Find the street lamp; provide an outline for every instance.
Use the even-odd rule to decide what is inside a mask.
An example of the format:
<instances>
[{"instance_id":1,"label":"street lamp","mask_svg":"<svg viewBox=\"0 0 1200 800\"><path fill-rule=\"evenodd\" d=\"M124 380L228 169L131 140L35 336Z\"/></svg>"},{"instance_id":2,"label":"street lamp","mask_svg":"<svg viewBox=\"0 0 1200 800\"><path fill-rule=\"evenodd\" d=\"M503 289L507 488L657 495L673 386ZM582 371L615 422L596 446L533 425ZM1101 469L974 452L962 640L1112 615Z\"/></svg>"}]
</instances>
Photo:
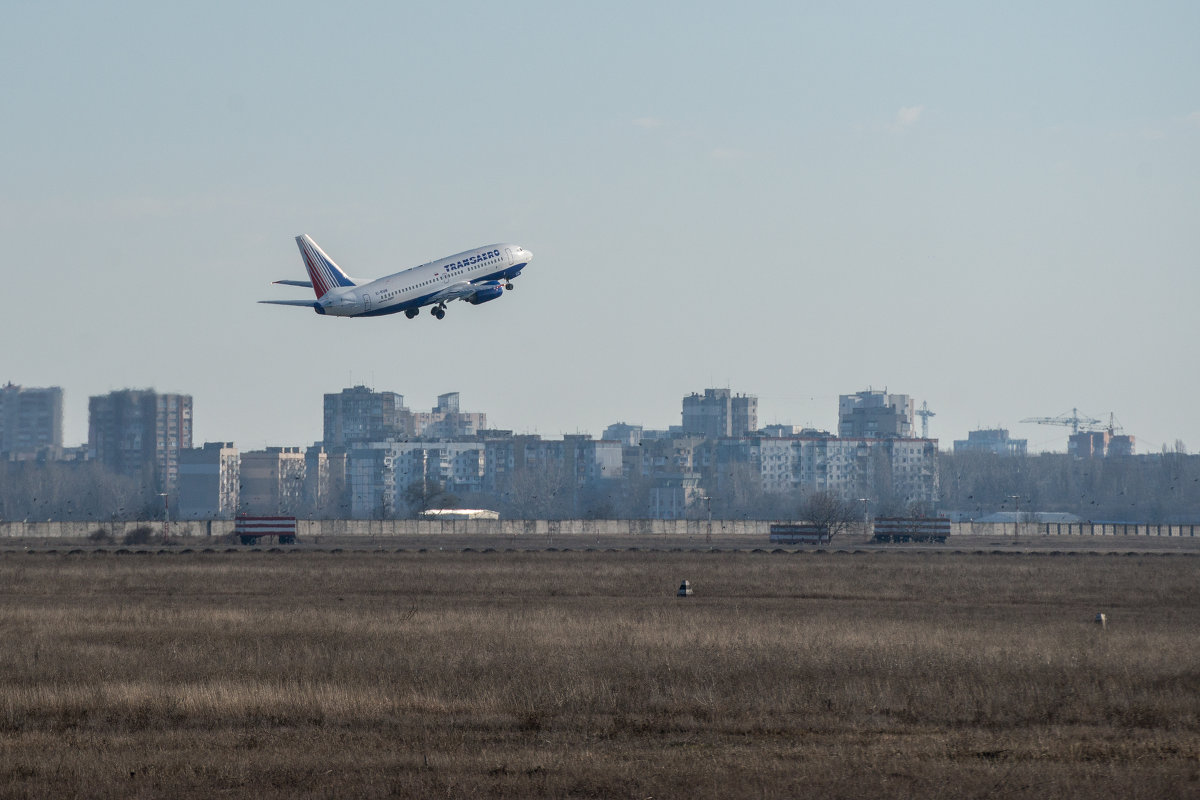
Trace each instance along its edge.
<instances>
[{"instance_id":1,"label":"street lamp","mask_svg":"<svg viewBox=\"0 0 1200 800\"><path fill-rule=\"evenodd\" d=\"M1015 504L1016 514L1014 521L1014 538L1019 537L1020 513L1019 509L1020 495L1011 495L1007 498L1014 500Z\"/></svg>"},{"instance_id":2,"label":"street lamp","mask_svg":"<svg viewBox=\"0 0 1200 800\"><path fill-rule=\"evenodd\" d=\"M870 501L868 498L859 498L858 501L863 503L864 513L864 525L863 532L864 536L869 535L870 531L869 505Z\"/></svg>"},{"instance_id":3,"label":"street lamp","mask_svg":"<svg viewBox=\"0 0 1200 800\"><path fill-rule=\"evenodd\" d=\"M712 496L706 493L703 498L706 504L707 510L707 520L706 543L707 544L711 545L712 539Z\"/></svg>"}]
</instances>

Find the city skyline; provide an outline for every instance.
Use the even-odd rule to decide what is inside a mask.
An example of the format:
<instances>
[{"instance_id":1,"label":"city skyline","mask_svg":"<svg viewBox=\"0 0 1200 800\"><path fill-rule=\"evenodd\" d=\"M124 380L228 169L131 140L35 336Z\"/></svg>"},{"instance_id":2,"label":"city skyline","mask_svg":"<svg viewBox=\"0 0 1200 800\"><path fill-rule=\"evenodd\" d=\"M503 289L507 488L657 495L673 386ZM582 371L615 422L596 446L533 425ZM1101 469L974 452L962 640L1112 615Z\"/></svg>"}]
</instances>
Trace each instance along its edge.
<instances>
[{"instance_id":1,"label":"city skyline","mask_svg":"<svg viewBox=\"0 0 1200 800\"><path fill-rule=\"evenodd\" d=\"M759 422L833 428L838 394L872 387L907 393L934 411L930 432L947 445L974 429L1005 427L1034 451L1066 449L1065 430L1021 425L1019 419L1071 412L1116 417L1145 453L1180 441L1200 450L1199 379L1185 355L1200 335L1196 185L1200 185L1200 5L1179 1L1116 7L1071 0L1062 3L954 4L616 4L602 16L558 4L414 8L372 3L347 9L300 1L285 15L258 5L16 5L0 34L0 61L12 77L0 90L9 118L0 138L10 157L0 169L0 233L8 261L4 381L64 388L64 443L84 440L87 398L131 386L195 396L198 441L231 439L250 449L315 439L322 394L359 383L403 392L424 406L446 389L459 390L497 426L549 436L599 431L616 420L661 427L677 420L675 398L702 387L734 387L757 394ZM449 317L348 321L256 305L275 280L299 274L294 235L309 233L352 275L383 274L492 241L521 241L538 257L506 297Z\"/></svg>"},{"instance_id":2,"label":"city skyline","mask_svg":"<svg viewBox=\"0 0 1200 800\"><path fill-rule=\"evenodd\" d=\"M198 448L204 443L232 442L243 450L304 446L315 443L327 443L325 427L329 424L329 398L348 394L364 388L374 393L395 395L406 414L413 413L418 417L430 417L429 412L414 411L421 403L410 404L408 393L396 391L392 388L376 387L357 383L321 395L320 436L309 436L289 441L241 442L231 436L197 434L192 438ZM519 435L533 434L547 438L566 436L588 435L598 439L603 438L603 431L610 426L620 424L634 425L649 430L681 429L688 426L689 402L693 403L714 393L750 401L756 408L759 398L755 393L729 387L704 387L702 395L694 389L682 396L681 410L674 421L659 425L638 420L613 419L593 431L579 429L548 434L537 430L524 430L497 422L487 421L486 427L490 429L510 430ZM846 397L870 394L887 396L887 388L868 387L849 394L844 393L834 396L839 402L834 407L834 421L832 425L808 423L801 424L785 423L759 418L756 412L751 412L755 432L778 426L813 429L836 436L856 436L847 430L841 417ZM1059 415L1052 433L1060 446L1031 449L1029 454L1069 452L1070 415ZM918 432L922 424L918 419L920 412L912 394L898 393L908 401L908 410L903 415L911 429L911 438L924 438ZM40 393L51 391L57 392L62 415L65 419L69 412L69 403L62 400L64 393L59 386L29 387L9 382L8 387L13 390ZM954 437L937 435L935 423L929 423L931 428L929 438L937 441L941 452L952 452L956 441ZM441 391L430 408L436 413L442 410L442 403L452 397L455 404L453 411L457 414L458 391ZM1002 430L1011 434L1012 427L1002 425L978 427L965 432L965 436ZM105 394L158 392L157 387L121 387ZM61 445L67 449L89 446L89 435L76 442L64 434ZM463 412L464 417L478 418L473 425L479 428L485 427L478 422L486 419L487 412ZM1081 430L1099 430L1109 423L1106 417L1097 425L1082 424ZM192 421L192 429L199 431L205 431L200 417ZM1043 426L1031 422L1022 424L1025 429ZM1147 449L1143 446L1139 453L1150 454L1159 451ZM91 426L85 410L85 432ZM90 396L89 405L103 396ZM1086 415L1078 414L1081 421L1087 421ZM191 403L192 393L184 392L187 397ZM929 409L934 417L939 416L935 410ZM479 401L479 406L486 406L486 401ZM161 392L166 396L173 393ZM67 430L65 423L61 428Z\"/></svg>"}]
</instances>

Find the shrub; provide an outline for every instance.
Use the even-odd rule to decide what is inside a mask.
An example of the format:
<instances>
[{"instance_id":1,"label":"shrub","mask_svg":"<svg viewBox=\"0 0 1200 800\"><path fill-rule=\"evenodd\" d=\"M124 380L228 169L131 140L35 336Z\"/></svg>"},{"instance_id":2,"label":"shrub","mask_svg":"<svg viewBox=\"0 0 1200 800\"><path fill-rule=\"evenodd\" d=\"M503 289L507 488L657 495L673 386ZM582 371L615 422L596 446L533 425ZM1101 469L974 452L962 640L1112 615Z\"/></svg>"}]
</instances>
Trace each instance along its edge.
<instances>
[{"instance_id":1,"label":"shrub","mask_svg":"<svg viewBox=\"0 0 1200 800\"><path fill-rule=\"evenodd\" d=\"M89 534L87 538L91 543L101 544L110 543L114 540L109 531L104 528L98 528Z\"/></svg>"},{"instance_id":2,"label":"shrub","mask_svg":"<svg viewBox=\"0 0 1200 800\"><path fill-rule=\"evenodd\" d=\"M141 525L127 532L122 539L122 544L127 545L143 545L149 543L154 536L155 532L151 526Z\"/></svg>"}]
</instances>

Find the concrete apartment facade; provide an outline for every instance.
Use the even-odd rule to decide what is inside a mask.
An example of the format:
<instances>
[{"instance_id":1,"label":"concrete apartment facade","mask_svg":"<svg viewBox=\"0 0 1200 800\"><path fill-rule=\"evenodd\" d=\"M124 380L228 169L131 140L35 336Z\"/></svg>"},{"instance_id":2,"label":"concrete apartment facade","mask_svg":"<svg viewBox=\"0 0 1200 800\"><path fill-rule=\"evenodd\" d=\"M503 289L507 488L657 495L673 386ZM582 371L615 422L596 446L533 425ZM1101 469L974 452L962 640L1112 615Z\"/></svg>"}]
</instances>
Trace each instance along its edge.
<instances>
[{"instance_id":1,"label":"concrete apartment facade","mask_svg":"<svg viewBox=\"0 0 1200 800\"><path fill-rule=\"evenodd\" d=\"M8 383L0 388L0 457L16 459L29 458L48 451L55 456L62 447L63 396L62 387L24 387Z\"/></svg>"},{"instance_id":2,"label":"concrete apartment facade","mask_svg":"<svg viewBox=\"0 0 1200 800\"><path fill-rule=\"evenodd\" d=\"M968 432L968 438L964 440L954 440L953 449L956 454L963 453L988 453L1004 456L1025 456L1027 452L1027 439L1011 439L1007 429L982 429Z\"/></svg>"},{"instance_id":3,"label":"concrete apartment facade","mask_svg":"<svg viewBox=\"0 0 1200 800\"><path fill-rule=\"evenodd\" d=\"M300 447L269 447L264 450L241 453L240 467L239 511L256 515L294 515L302 507L304 498L306 465L305 456Z\"/></svg>"},{"instance_id":4,"label":"concrete apartment facade","mask_svg":"<svg viewBox=\"0 0 1200 800\"><path fill-rule=\"evenodd\" d=\"M704 389L704 394L692 393L682 399L682 430L684 434L715 438L727 436L742 436L757 430L757 397L749 395L733 395L731 390L722 388Z\"/></svg>"},{"instance_id":5,"label":"concrete apartment facade","mask_svg":"<svg viewBox=\"0 0 1200 800\"><path fill-rule=\"evenodd\" d=\"M178 517L183 520L200 519L231 519L237 512L239 506L240 472L240 454L232 442L206 442L202 447L182 450L179 457L179 473L176 508Z\"/></svg>"},{"instance_id":6,"label":"concrete apartment facade","mask_svg":"<svg viewBox=\"0 0 1200 800\"><path fill-rule=\"evenodd\" d=\"M90 456L111 471L140 481L144 487L173 495L177 491L179 456L181 451L192 448L193 397L182 394L161 394L151 390L131 390L127 389L89 398L89 423L88 446Z\"/></svg>"},{"instance_id":7,"label":"concrete apartment facade","mask_svg":"<svg viewBox=\"0 0 1200 800\"><path fill-rule=\"evenodd\" d=\"M839 400L839 415L838 436L848 438L883 438L891 436L914 437L915 403L907 394L892 394L878 390L866 390L850 395L840 395Z\"/></svg>"}]
</instances>

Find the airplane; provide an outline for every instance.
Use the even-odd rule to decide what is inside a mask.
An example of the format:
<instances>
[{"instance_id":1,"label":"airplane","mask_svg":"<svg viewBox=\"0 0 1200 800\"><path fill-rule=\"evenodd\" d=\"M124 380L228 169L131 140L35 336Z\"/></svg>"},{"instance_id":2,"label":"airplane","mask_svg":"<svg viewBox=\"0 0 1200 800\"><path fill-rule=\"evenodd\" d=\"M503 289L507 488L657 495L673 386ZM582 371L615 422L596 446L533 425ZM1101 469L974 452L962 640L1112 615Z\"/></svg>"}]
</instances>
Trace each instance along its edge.
<instances>
[{"instance_id":1,"label":"airplane","mask_svg":"<svg viewBox=\"0 0 1200 800\"><path fill-rule=\"evenodd\" d=\"M431 306L431 315L440 320L445 317L447 302L462 300L475 305L499 298L504 291L513 289L513 281L530 262L533 253L518 244L500 243L473 249L373 280L350 278L306 233L295 237L311 280L278 280L273 284L313 288L317 300L259 300L260 303L314 308L317 314L347 317L369 317L400 313L411 319L417 316L422 307Z\"/></svg>"}]
</instances>

